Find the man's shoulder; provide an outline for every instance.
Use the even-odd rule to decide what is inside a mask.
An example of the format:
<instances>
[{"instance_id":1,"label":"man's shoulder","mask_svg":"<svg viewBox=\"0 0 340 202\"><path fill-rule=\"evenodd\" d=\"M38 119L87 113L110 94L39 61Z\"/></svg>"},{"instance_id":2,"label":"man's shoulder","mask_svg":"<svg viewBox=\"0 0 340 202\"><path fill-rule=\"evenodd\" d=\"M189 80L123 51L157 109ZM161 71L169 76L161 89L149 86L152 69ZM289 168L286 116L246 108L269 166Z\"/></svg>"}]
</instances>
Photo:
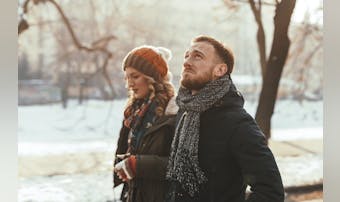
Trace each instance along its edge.
<instances>
[{"instance_id":1,"label":"man's shoulder","mask_svg":"<svg viewBox=\"0 0 340 202\"><path fill-rule=\"evenodd\" d=\"M210 127L219 128L219 130L224 131L234 131L234 129L240 127L241 125L245 126L246 125L251 125L251 123L255 123L255 122L252 116L248 114L244 108L217 108L213 110L209 110L202 114L201 119L201 124L205 127Z\"/></svg>"},{"instance_id":2,"label":"man's shoulder","mask_svg":"<svg viewBox=\"0 0 340 202\"><path fill-rule=\"evenodd\" d=\"M204 116L211 118L224 119L222 120L237 119L252 118L250 114L242 107L213 107L205 112L203 115Z\"/></svg>"}]
</instances>

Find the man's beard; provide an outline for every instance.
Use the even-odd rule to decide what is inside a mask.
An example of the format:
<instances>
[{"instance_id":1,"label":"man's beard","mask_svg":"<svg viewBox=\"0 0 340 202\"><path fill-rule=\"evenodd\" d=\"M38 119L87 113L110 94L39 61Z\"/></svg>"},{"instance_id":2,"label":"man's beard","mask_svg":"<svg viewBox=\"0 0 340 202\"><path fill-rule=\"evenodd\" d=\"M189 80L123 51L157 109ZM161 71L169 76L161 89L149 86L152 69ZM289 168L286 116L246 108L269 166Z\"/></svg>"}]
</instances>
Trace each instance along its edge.
<instances>
[{"instance_id":1,"label":"man's beard","mask_svg":"<svg viewBox=\"0 0 340 202\"><path fill-rule=\"evenodd\" d=\"M182 76L181 83L182 86L189 90L195 90L197 91L201 89L208 83L213 79L212 76L212 72L207 72L207 73L200 76L196 76L190 75L193 77L186 78ZM191 78L194 77L196 78Z\"/></svg>"}]
</instances>

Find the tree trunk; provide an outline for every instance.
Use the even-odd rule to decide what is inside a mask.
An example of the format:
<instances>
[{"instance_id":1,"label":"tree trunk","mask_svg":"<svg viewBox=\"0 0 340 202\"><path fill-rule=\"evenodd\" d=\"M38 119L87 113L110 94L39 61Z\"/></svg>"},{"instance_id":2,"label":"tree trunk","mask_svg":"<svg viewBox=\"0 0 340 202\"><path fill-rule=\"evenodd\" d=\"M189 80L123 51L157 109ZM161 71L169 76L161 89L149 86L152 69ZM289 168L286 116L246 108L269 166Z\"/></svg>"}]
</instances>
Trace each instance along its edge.
<instances>
[{"instance_id":1,"label":"tree trunk","mask_svg":"<svg viewBox=\"0 0 340 202\"><path fill-rule=\"evenodd\" d=\"M273 41L269 58L267 62L266 68L266 72L263 80L261 93L260 95L259 102L255 117L256 120L266 137L267 142L271 136L271 118L273 114L274 109L280 80L283 68L289 51L290 41L288 35L288 30L290 22L291 16L295 6L296 0L283 0L276 5L276 11L274 19L274 34Z\"/></svg>"},{"instance_id":2,"label":"tree trunk","mask_svg":"<svg viewBox=\"0 0 340 202\"><path fill-rule=\"evenodd\" d=\"M256 7L255 2L254 0L249 0L250 7L254 15L255 20L258 26L257 35L257 41L259 53L261 68L262 79L263 79L266 71L266 50L265 33L262 21L262 12L261 14L262 3L260 2L258 2L258 7Z\"/></svg>"},{"instance_id":3,"label":"tree trunk","mask_svg":"<svg viewBox=\"0 0 340 202\"><path fill-rule=\"evenodd\" d=\"M69 92L68 92L70 84L70 72L66 72L63 74L62 75L61 79L62 79L60 83L61 83L61 95L62 105L65 110L67 107L68 102L69 98Z\"/></svg>"},{"instance_id":4,"label":"tree trunk","mask_svg":"<svg viewBox=\"0 0 340 202\"><path fill-rule=\"evenodd\" d=\"M84 97L84 86L85 85L81 84L79 86L79 91L78 104L81 105L82 105Z\"/></svg>"},{"instance_id":5,"label":"tree trunk","mask_svg":"<svg viewBox=\"0 0 340 202\"><path fill-rule=\"evenodd\" d=\"M264 29L262 24L263 23L259 24L259 28L257 34L258 47L259 49L260 55L260 59L261 69L262 77L263 79L266 73L266 51L265 34Z\"/></svg>"},{"instance_id":6,"label":"tree trunk","mask_svg":"<svg viewBox=\"0 0 340 202\"><path fill-rule=\"evenodd\" d=\"M81 79L79 86L79 91L78 104L81 105L83 104L83 101L87 99L87 97L86 92L85 92L88 87L89 78L88 78L85 77Z\"/></svg>"}]
</instances>

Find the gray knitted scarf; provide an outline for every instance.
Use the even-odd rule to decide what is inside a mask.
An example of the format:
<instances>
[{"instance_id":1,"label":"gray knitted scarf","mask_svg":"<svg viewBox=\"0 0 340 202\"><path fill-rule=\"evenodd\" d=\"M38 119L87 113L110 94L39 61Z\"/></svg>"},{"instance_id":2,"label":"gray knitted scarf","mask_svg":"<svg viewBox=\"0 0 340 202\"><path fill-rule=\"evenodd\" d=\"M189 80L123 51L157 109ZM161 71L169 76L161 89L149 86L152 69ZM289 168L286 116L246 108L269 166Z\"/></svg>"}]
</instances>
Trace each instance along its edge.
<instances>
[{"instance_id":1,"label":"gray knitted scarf","mask_svg":"<svg viewBox=\"0 0 340 202\"><path fill-rule=\"evenodd\" d=\"M184 190L192 197L198 194L200 185L208 181L204 173L199 166L198 157L199 130L200 126L200 114L210 108L228 92L232 82L228 74L216 80L212 81L207 84L196 94L192 95L190 90L180 87L176 101L176 102L179 107L179 114L182 114L178 122L171 148L171 152L168 165L167 179L179 182Z\"/></svg>"}]
</instances>

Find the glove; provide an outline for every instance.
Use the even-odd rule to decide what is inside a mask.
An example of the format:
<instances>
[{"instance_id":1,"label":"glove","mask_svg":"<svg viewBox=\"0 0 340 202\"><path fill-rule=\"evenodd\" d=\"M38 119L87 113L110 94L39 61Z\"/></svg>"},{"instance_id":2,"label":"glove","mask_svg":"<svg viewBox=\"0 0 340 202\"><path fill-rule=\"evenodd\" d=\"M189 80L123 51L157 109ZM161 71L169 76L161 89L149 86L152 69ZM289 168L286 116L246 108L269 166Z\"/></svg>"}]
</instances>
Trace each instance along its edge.
<instances>
[{"instance_id":1,"label":"glove","mask_svg":"<svg viewBox=\"0 0 340 202\"><path fill-rule=\"evenodd\" d=\"M118 177L124 181L126 181L130 180L134 178L136 174L136 156L134 155L132 155L127 158L121 161L115 165L114 170L117 173Z\"/></svg>"}]
</instances>

